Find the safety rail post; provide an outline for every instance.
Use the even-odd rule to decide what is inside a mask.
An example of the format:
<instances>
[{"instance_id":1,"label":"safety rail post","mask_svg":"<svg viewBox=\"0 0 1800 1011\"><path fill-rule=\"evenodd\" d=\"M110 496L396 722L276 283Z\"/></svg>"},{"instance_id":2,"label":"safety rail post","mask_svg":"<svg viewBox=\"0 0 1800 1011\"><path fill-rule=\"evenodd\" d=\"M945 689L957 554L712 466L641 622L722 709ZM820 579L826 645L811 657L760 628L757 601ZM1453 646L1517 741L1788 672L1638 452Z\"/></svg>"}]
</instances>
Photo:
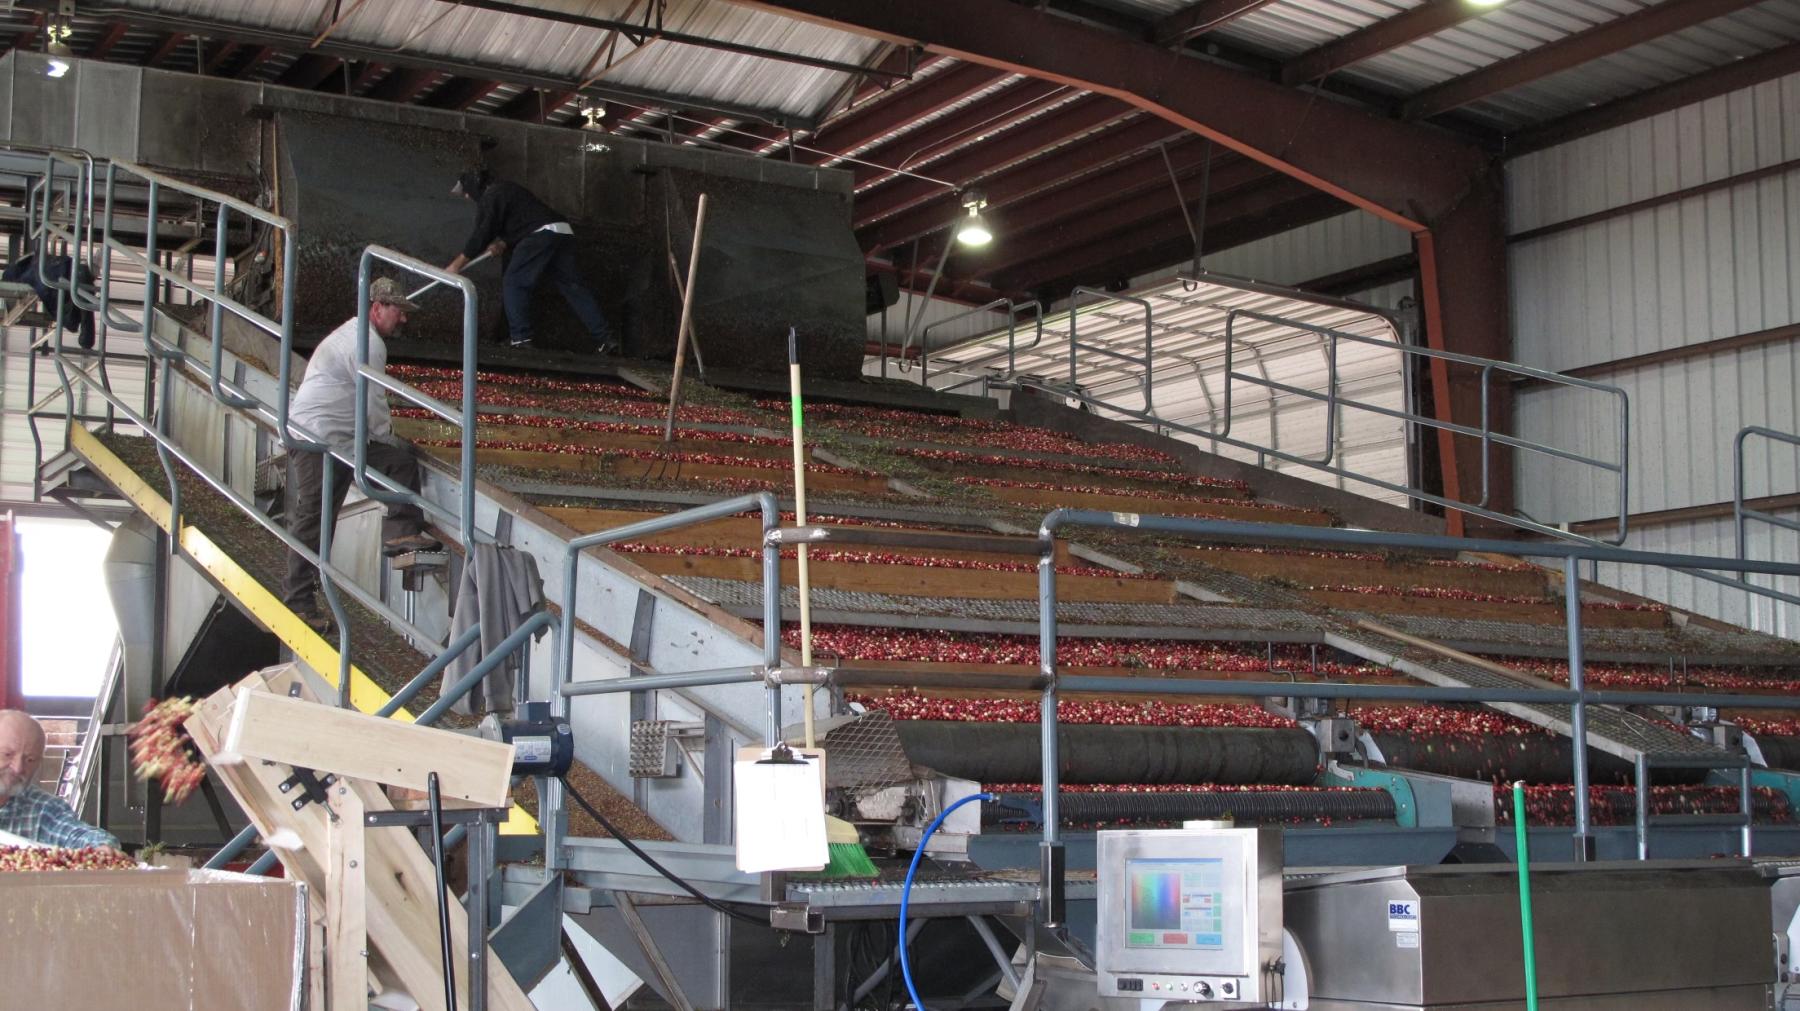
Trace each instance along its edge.
<instances>
[{"instance_id":1,"label":"safety rail post","mask_svg":"<svg viewBox=\"0 0 1800 1011\"><path fill-rule=\"evenodd\" d=\"M371 381L461 427L459 454L460 510L452 519L457 525L462 543L472 549L478 536L475 524L476 381L479 332L475 285L470 279L391 249L374 245L365 248L359 260L357 283L356 362L355 392L358 404L366 403ZM369 365L369 294L374 264L378 260L458 289L463 294L462 345L462 385L460 411L453 412L435 399ZM393 504L409 504L442 516L443 512L417 492L374 487L368 479L367 460L368 423L365 410L355 411L354 470L356 485L372 500ZM382 482L388 488L395 487L391 481Z\"/></svg>"},{"instance_id":2,"label":"safety rail post","mask_svg":"<svg viewBox=\"0 0 1800 1011\"><path fill-rule=\"evenodd\" d=\"M1063 924L1066 916L1065 883L1066 854L1060 832L1060 768L1058 718L1058 676L1056 594L1056 532L1065 514L1060 510L1045 515L1038 532L1039 673L1043 684L1040 705L1040 732L1043 835L1040 845L1040 921L1053 930Z\"/></svg>"},{"instance_id":3,"label":"safety rail post","mask_svg":"<svg viewBox=\"0 0 1800 1011\"><path fill-rule=\"evenodd\" d=\"M565 546L562 565L564 594L556 644L557 650L549 694L552 711L559 718L568 718L571 697L606 692L581 687L574 680L574 657L580 558L585 551L755 509L760 513L762 530L764 669L770 671L781 664L779 545L769 536L780 524L779 504L772 493L766 491L737 497L573 538ZM546 832L545 860L553 870L562 867L563 825L560 790L553 785L540 807L540 820ZM781 739L781 685L770 682L767 689L768 716L764 742L771 747ZM638 690L648 679L626 679L634 683L618 690ZM720 672L697 672L704 680ZM724 681L681 682L685 683L728 683Z\"/></svg>"},{"instance_id":4,"label":"safety rail post","mask_svg":"<svg viewBox=\"0 0 1800 1011\"><path fill-rule=\"evenodd\" d=\"M1004 351L995 351L988 354L956 363L957 371L986 369L991 371L993 363L1004 357L1007 365L1001 384L1010 384L1017 374L1017 356L1020 351L1030 351L1042 343L1044 328L1044 313L1042 304L1036 298L1022 302L998 301L1006 304L1010 320L1006 332L1007 345ZM1028 308L1034 312L1033 327L1034 333L1030 343L1021 347L1017 343L1017 316ZM979 382L983 384L983 396L994 381L993 377L984 372L979 375L939 388L936 392L947 393ZM960 315L930 325L926 329L927 334L932 327L958 319ZM968 346L966 342L953 347ZM949 351L948 346L939 352ZM922 375L921 384L926 381Z\"/></svg>"},{"instance_id":5,"label":"safety rail post","mask_svg":"<svg viewBox=\"0 0 1800 1011\"><path fill-rule=\"evenodd\" d=\"M1637 860L1649 860L1649 823L1650 775L1648 755L1641 753L1636 756L1634 763L1635 824Z\"/></svg>"},{"instance_id":6,"label":"safety rail post","mask_svg":"<svg viewBox=\"0 0 1800 1011\"><path fill-rule=\"evenodd\" d=\"M1748 559L1748 523L1753 520L1786 530L1800 532L1800 522L1764 511L1752 509L1747 505L1747 471L1745 459L1745 448L1749 439L1756 437L1783 444L1800 447L1800 435L1781 431L1761 425L1751 425L1741 428L1735 435L1733 441L1733 518L1734 538L1737 557L1741 560ZM1755 608L1751 605L1749 616L1753 629L1756 619Z\"/></svg>"},{"instance_id":7,"label":"safety rail post","mask_svg":"<svg viewBox=\"0 0 1800 1011\"><path fill-rule=\"evenodd\" d=\"M1012 336L1016 326L1012 313L1012 302L1008 298L1000 297L982 305L966 310L924 326L919 335L920 353L920 386L929 390L929 377L930 335L934 329L977 315L1003 308L1008 309L1008 327L1009 347L1012 342Z\"/></svg>"},{"instance_id":8,"label":"safety rail post","mask_svg":"<svg viewBox=\"0 0 1800 1011\"><path fill-rule=\"evenodd\" d=\"M1142 384L1144 399L1143 414L1154 419L1153 386L1154 340L1153 309L1151 303L1145 298L1109 292L1085 286L1077 286L1071 292L1069 314L1070 337L1069 342L1069 382L1071 389L1077 386L1077 351L1082 350L1134 364L1141 364L1143 368ZM1098 296L1109 301L1134 303L1144 311L1144 354L1142 359L1101 346L1081 344L1078 337L1079 299L1084 295Z\"/></svg>"},{"instance_id":9,"label":"safety rail post","mask_svg":"<svg viewBox=\"0 0 1800 1011\"><path fill-rule=\"evenodd\" d=\"M1584 661L1581 620L1581 595L1578 571L1579 558L1572 555L1563 559L1566 627L1568 651L1569 684L1576 697L1571 707L1572 776L1575 822L1573 839L1578 863L1594 859L1594 840L1591 833L1588 789L1589 777L1586 731L1586 703L1582 694L1584 690Z\"/></svg>"}]
</instances>

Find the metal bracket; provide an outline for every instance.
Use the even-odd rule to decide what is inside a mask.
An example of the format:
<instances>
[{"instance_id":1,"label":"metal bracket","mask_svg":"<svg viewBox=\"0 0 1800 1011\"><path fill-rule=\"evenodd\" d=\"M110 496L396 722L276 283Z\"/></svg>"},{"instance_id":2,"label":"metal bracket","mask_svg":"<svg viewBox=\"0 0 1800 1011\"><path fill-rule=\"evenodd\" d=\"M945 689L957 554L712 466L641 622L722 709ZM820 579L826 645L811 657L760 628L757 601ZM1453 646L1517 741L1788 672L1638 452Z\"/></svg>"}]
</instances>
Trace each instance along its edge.
<instances>
[{"instance_id":1,"label":"metal bracket","mask_svg":"<svg viewBox=\"0 0 1800 1011\"><path fill-rule=\"evenodd\" d=\"M809 908L806 904L784 902L772 907L769 914L770 924L773 929L812 934L823 934L825 929L823 911Z\"/></svg>"},{"instance_id":2,"label":"metal bracket","mask_svg":"<svg viewBox=\"0 0 1800 1011\"><path fill-rule=\"evenodd\" d=\"M764 669L764 683L769 686L797 685L810 684L816 685L828 683L832 674L837 668L820 666L806 667L778 667Z\"/></svg>"},{"instance_id":3,"label":"metal bracket","mask_svg":"<svg viewBox=\"0 0 1800 1011\"><path fill-rule=\"evenodd\" d=\"M287 794L299 787L303 794L291 800L291 805L294 811L302 810L307 804L316 802L323 804L328 800L327 788L337 782L337 777L331 773L320 778L312 770L294 767L290 776L279 784L278 788L281 793Z\"/></svg>"},{"instance_id":4,"label":"metal bracket","mask_svg":"<svg viewBox=\"0 0 1800 1011\"><path fill-rule=\"evenodd\" d=\"M368 812L365 817L366 827L387 828L395 827L410 828L428 827L431 823L431 812L424 810L395 810ZM440 820L443 825L468 825L479 824L486 820L503 821L507 812L503 809L473 808L457 808L442 810Z\"/></svg>"}]
</instances>

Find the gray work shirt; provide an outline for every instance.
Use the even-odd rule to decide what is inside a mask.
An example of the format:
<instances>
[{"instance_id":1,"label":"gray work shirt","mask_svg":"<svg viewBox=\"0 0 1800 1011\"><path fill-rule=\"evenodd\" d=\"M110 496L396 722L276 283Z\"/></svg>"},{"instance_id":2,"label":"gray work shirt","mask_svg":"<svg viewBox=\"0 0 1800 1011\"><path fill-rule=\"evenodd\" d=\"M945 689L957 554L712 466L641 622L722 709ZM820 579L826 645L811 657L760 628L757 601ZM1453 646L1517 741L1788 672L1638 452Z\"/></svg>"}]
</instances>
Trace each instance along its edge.
<instances>
[{"instance_id":1,"label":"gray work shirt","mask_svg":"<svg viewBox=\"0 0 1800 1011\"><path fill-rule=\"evenodd\" d=\"M353 452L356 363L356 318L351 318L327 335L314 350L297 393L290 402L289 418L294 436L307 439L307 433L328 443L334 450L347 454ZM366 402L368 434L371 441L386 440L392 433L387 391L377 384L369 382ZM384 371L387 353L384 340L371 324L369 335L369 365Z\"/></svg>"}]
</instances>

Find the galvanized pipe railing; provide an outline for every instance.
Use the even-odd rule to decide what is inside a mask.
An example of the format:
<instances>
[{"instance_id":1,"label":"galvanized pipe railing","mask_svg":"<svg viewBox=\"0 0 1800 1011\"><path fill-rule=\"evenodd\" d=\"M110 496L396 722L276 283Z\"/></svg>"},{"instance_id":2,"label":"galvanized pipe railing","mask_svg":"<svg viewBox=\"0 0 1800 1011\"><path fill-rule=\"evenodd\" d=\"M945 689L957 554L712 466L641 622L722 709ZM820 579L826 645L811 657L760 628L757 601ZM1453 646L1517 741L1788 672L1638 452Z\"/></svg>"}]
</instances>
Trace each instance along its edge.
<instances>
[{"instance_id":1,"label":"galvanized pipe railing","mask_svg":"<svg viewBox=\"0 0 1800 1011\"><path fill-rule=\"evenodd\" d=\"M977 315L1003 309L1007 313L1006 348L976 359L957 363L955 371L960 372L983 368L1003 357L1008 364L1003 379L1009 379L1014 375L1018 352L1036 348L1043 339L1043 308L1036 299L1018 303L1006 298L998 298L986 304L925 325L920 335L920 385L930 389L930 336L932 331ZM1034 334L1030 343L1021 348L1017 344L1017 326L1019 314L1027 309L1035 310ZM982 374L936 390L945 393L978 383L987 384L993 377ZM940 371L940 376L951 370Z\"/></svg>"},{"instance_id":2,"label":"galvanized pipe railing","mask_svg":"<svg viewBox=\"0 0 1800 1011\"><path fill-rule=\"evenodd\" d=\"M365 410L356 410L353 465L356 484L371 499L391 504L408 503L457 526L462 544L472 549L481 535L475 527L475 470L477 434L476 387L479 331L476 288L472 280L392 249L373 245L365 248L359 260L357 287L356 355L357 367L355 386L357 404L366 404L371 383L416 403L460 428L459 479L460 508L455 514L443 509L420 494L383 479L381 488L370 483L367 462L368 422ZM370 364L370 309L369 292L377 260L457 289L463 296L462 329L462 384L460 409L456 411Z\"/></svg>"},{"instance_id":3,"label":"galvanized pipe railing","mask_svg":"<svg viewBox=\"0 0 1800 1011\"><path fill-rule=\"evenodd\" d=\"M1141 413L1151 418L1155 417L1153 398L1154 334L1153 311L1149 301L1140 297L1118 294L1079 285L1071 292L1069 312L1069 387L1078 389L1077 372L1077 352L1083 350L1134 365L1142 366L1143 372L1141 381L1144 403ZM1080 343L1079 336L1080 299L1085 295L1098 296L1110 301L1131 303L1140 307L1144 314L1144 353L1141 359L1104 346Z\"/></svg>"},{"instance_id":4,"label":"galvanized pipe railing","mask_svg":"<svg viewBox=\"0 0 1800 1011\"><path fill-rule=\"evenodd\" d=\"M1566 704L1572 708L1572 785L1577 799L1573 837L1579 860L1591 854L1591 833L1587 803L1586 710L1587 705L1699 705L1788 709L1792 699L1710 693L1609 692L1588 690L1582 680L1581 601L1575 568L1581 559L1688 569L1792 574L1796 567L1780 563L1631 550L1610 546L1566 542L1525 546L1513 541L1243 522L1183 517L1059 509L1046 514L1038 532L1043 834L1040 879L1043 916L1050 926L1062 922L1062 850L1058 806L1059 768L1056 704L1059 688L1088 692L1399 699ZM1109 677L1061 677L1058 672L1055 555L1059 530L1072 526L1182 535L1213 540L1322 544L1356 547L1559 557L1564 560L1571 688L1565 690L1533 689L1508 690L1280 683L1261 687L1240 681L1153 680Z\"/></svg>"},{"instance_id":5,"label":"galvanized pipe railing","mask_svg":"<svg viewBox=\"0 0 1800 1011\"><path fill-rule=\"evenodd\" d=\"M1752 520L1785 530L1800 532L1800 521L1749 507L1746 496L1747 474L1745 451L1747 442L1753 438L1762 438L1779 444L1800 447L1800 434L1789 433L1758 425L1751 425L1738 430L1733 441L1733 504L1734 538L1737 557L1741 560L1748 558L1748 524ZM1792 604L1800 604L1800 597L1778 592L1762 594ZM1800 575L1800 566L1794 574Z\"/></svg>"}]
</instances>

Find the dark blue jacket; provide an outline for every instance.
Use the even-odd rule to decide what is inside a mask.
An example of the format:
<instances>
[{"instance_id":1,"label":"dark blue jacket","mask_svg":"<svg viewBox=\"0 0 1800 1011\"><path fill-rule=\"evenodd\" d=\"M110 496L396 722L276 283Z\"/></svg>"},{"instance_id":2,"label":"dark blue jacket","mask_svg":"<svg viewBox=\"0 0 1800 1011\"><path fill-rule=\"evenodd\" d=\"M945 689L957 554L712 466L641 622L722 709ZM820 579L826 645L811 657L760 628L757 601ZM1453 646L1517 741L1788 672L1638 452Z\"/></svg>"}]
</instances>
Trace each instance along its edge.
<instances>
[{"instance_id":1,"label":"dark blue jacket","mask_svg":"<svg viewBox=\"0 0 1800 1011\"><path fill-rule=\"evenodd\" d=\"M34 254L27 254L10 263L0 274L0 281L28 284L35 291L44 313L49 316L56 311L59 295L58 285L68 280L72 260L67 256L50 256L45 260L44 278L40 278ZM65 329L78 331L80 347L92 348L96 342L93 312L78 308L71 296L63 296L61 323ZM95 279L84 264L77 272L78 283L91 286Z\"/></svg>"}]
</instances>

